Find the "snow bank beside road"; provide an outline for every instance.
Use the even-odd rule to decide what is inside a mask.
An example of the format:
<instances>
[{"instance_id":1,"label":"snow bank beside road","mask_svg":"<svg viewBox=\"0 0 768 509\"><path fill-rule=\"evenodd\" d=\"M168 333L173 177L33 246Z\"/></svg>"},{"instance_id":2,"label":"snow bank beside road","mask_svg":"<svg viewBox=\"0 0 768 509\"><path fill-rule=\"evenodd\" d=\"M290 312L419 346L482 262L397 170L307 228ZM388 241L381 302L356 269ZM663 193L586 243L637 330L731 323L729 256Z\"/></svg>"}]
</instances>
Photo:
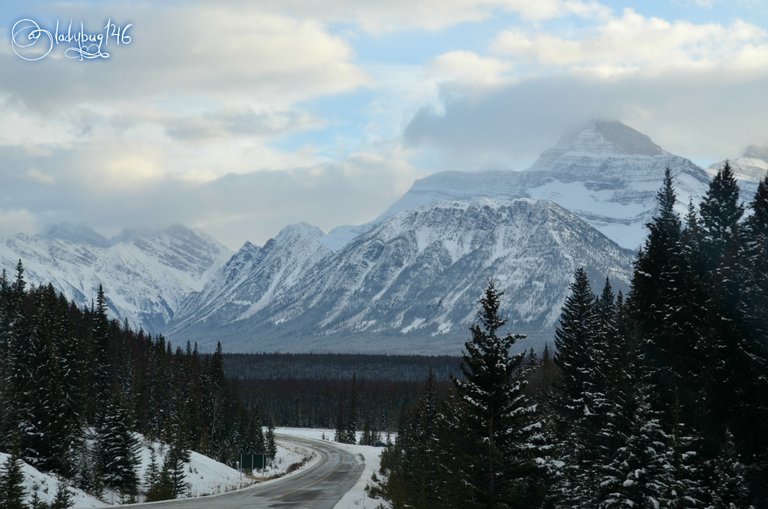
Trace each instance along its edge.
<instances>
[{"instance_id":1,"label":"snow bank beside road","mask_svg":"<svg viewBox=\"0 0 768 509\"><path fill-rule=\"evenodd\" d=\"M333 509L375 509L381 504L388 508L386 503L379 499L373 499L369 498L365 489L371 482L372 475L379 470L383 447L377 447L358 445L344 444L333 442L334 430L330 429L300 428L277 428L276 432L281 434L326 441L353 454L362 456L365 463L364 470L354 487L335 505Z\"/></svg>"},{"instance_id":2,"label":"snow bank beside road","mask_svg":"<svg viewBox=\"0 0 768 509\"><path fill-rule=\"evenodd\" d=\"M318 457L303 447L277 442L277 457L268 468L260 472L254 472L254 477L243 474L237 470L194 451L190 452L190 461L185 467L186 481L189 485L188 496L183 498L221 494L254 485L259 478L270 479L284 476L298 464L303 464L296 471L311 465ZM26 499L28 506L35 491L42 502L49 503L53 501L58 488L58 479L40 471L22 461ZM160 469L163 459L168 450L168 446L159 442L149 442L139 435L141 446L138 454L140 463L137 470L138 476L141 483L139 501L143 502L145 489L143 483L151 461L151 453L153 449ZM119 494L108 490L104 494L102 501L80 490L69 487L73 497L73 509L86 509L119 506ZM0 466L4 464L9 455L0 452Z\"/></svg>"}]
</instances>

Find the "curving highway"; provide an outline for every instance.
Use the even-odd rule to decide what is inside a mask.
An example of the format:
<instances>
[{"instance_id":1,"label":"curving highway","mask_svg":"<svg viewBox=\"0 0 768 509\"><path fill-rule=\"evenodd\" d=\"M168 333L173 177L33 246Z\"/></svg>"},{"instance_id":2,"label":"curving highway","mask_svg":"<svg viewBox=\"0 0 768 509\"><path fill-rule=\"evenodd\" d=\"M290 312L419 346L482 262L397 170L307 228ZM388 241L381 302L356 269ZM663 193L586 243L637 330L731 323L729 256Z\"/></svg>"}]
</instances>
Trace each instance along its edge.
<instances>
[{"instance_id":1,"label":"curving highway","mask_svg":"<svg viewBox=\"0 0 768 509\"><path fill-rule=\"evenodd\" d=\"M278 437L281 441L300 445L314 451L319 457L319 461L312 466L290 476L269 482L222 495L153 503L132 505L131 508L162 509L263 509L271 508L292 509L332 509L341 498L355 485L364 468L363 460L345 451L325 442L284 435Z\"/></svg>"}]
</instances>

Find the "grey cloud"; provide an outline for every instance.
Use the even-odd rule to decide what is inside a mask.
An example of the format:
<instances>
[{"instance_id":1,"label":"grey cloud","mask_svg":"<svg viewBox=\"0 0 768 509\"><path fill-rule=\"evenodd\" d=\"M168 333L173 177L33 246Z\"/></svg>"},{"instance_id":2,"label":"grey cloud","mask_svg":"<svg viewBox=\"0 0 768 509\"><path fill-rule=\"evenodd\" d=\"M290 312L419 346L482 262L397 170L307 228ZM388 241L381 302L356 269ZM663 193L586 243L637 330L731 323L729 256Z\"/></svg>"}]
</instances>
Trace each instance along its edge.
<instances>
[{"instance_id":1,"label":"grey cloud","mask_svg":"<svg viewBox=\"0 0 768 509\"><path fill-rule=\"evenodd\" d=\"M164 121L166 132L171 138L188 141L195 141L215 138L248 136L265 137L300 131L311 128L320 126L320 121L300 112L294 111L286 111L271 113L255 112L247 109L238 111L225 110L205 113L199 116L187 116L170 118Z\"/></svg>"},{"instance_id":2,"label":"grey cloud","mask_svg":"<svg viewBox=\"0 0 768 509\"><path fill-rule=\"evenodd\" d=\"M442 154L445 165L454 169L471 169L491 153L511 167L518 161L529 161L555 142L563 132L592 118L619 119L650 136L665 149L690 158L716 160L737 155L752 141L765 139L768 134L768 103L764 99L768 84L768 75L749 77L713 74L670 74L662 77L634 75L611 79L588 78L583 76L561 75L529 80L495 89L483 94L477 92L445 94L444 113L425 108L417 112L404 130L404 142L411 147L429 149Z\"/></svg>"},{"instance_id":3,"label":"grey cloud","mask_svg":"<svg viewBox=\"0 0 768 509\"><path fill-rule=\"evenodd\" d=\"M160 228L176 223L200 228L236 248L246 240L261 243L288 224L303 221L315 224L326 231L338 225L367 222L383 211L406 190L413 178L410 168L394 161L353 157L341 163L284 171L261 171L239 175L228 175L208 183L196 183L175 179L152 181L133 189L102 187L93 175L100 162L90 160L87 151L56 149L47 154L34 155L17 148L0 152L0 214L20 209L32 211L39 225L62 222L85 223L103 232L114 233L124 228ZM56 185L52 186L23 176L31 166L55 178Z\"/></svg>"}]
</instances>

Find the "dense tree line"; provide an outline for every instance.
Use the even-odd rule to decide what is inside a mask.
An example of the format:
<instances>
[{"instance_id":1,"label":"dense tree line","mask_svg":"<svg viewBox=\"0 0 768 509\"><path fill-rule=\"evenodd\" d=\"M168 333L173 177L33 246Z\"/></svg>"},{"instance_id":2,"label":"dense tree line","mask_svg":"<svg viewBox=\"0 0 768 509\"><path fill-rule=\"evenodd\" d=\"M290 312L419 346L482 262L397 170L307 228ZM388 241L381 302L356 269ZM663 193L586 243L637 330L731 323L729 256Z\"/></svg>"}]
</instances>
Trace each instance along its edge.
<instances>
[{"instance_id":1,"label":"dense tree line","mask_svg":"<svg viewBox=\"0 0 768 509\"><path fill-rule=\"evenodd\" d=\"M224 373L230 378L245 380L351 380L355 375L360 379L375 381L408 381L422 383L427 372L431 370L439 380L447 380L450 376L459 374L460 358L455 356L391 355L363 354L314 353L260 353L256 354L224 354Z\"/></svg>"},{"instance_id":2,"label":"dense tree line","mask_svg":"<svg viewBox=\"0 0 768 509\"><path fill-rule=\"evenodd\" d=\"M608 280L596 296L584 270L577 270L555 334L556 354L513 356L508 351L516 336L498 334L504 324L498 305L499 294L491 283L481 301L479 320L464 348L463 379L456 379L449 395L442 399L434 392L432 380L400 429L396 443L382 457L383 480L374 491L388 498L395 508L461 507L466 508L768 508L768 438L763 429L768 419L768 177L761 182L746 214L731 168L726 164L715 176L697 210L692 204L682 220L674 210L676 198L669 169L658 195L658 211L648 226L649 234L638 256L628 297L614 293Z\"/></svg>"},{"instance_id":3,"label":"dense tree line","mask_svg":"<svg viewBox=\"0 0 768 509\"><path fill-rule=\"evenodd\" d=\"M276 426L327 428L335 428L340 404L346 409L349 405L353 384L356 395L357 430L362 430L366 420L373 427L383 432L396 430L403 408L413 404L419 397L424 382L375 380L353 376L347 379L318 380L293 378L279 379L255 379L239 380L240 394L244 401L260 409L263 414L271 416ZM437 386L443 393L447 390L449 383L447 379L435 381Z\"/></svg>"},{"instance_id":4,"label":"dense tree line","mask_svg":"<svg viewBox=\"0 0 768 509\"><path fill-rule=\"evenodd\" d=\"M221 346L213 355L201 356L196 347L174 348L161 336L152 337L108 318L105 294L101 288L91 309L80 309L55 291L52 286L28 287L20 261L12 277L0 276L0 451L6 451L44 472L54 473L97 497L107 488L119 493L124 500L135 500L139 491L154 493L156 498L172 498L185 490L184 471L190 448L229 464L242 450L265 450L261 416L241 402L237 385L225 379ZM149 480L138 478L137 452L141 446L136 433L169 444L165 456L157 459L156 471ZM4 471L14 470L12 461Z\"/></svg>"}]
</instances>

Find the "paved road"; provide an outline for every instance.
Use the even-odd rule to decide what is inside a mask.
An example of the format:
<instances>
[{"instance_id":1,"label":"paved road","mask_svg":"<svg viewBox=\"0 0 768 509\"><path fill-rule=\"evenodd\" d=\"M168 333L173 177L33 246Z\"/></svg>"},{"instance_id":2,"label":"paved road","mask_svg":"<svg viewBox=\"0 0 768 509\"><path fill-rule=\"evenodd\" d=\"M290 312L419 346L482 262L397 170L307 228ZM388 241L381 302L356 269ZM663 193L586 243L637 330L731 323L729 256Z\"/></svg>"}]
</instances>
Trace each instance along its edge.
<instances>
[{"instance_id":1,"label":"paved road","mask_svg":"<svg viewBox=\"0 0 768 509\"><path fill-rule=\"evenodd\" d=\"M327 443L290 436L278 436L281 441L293 443L312 449L319 455L320 459L315 465L288 477L223 495L165 502L134 505L130 508L163 509L260 509L264 508L299 509L332 509L348 490L353 487L362 473L364 466L363 460L345 451Z\"/></svg>"}]
</instances>

